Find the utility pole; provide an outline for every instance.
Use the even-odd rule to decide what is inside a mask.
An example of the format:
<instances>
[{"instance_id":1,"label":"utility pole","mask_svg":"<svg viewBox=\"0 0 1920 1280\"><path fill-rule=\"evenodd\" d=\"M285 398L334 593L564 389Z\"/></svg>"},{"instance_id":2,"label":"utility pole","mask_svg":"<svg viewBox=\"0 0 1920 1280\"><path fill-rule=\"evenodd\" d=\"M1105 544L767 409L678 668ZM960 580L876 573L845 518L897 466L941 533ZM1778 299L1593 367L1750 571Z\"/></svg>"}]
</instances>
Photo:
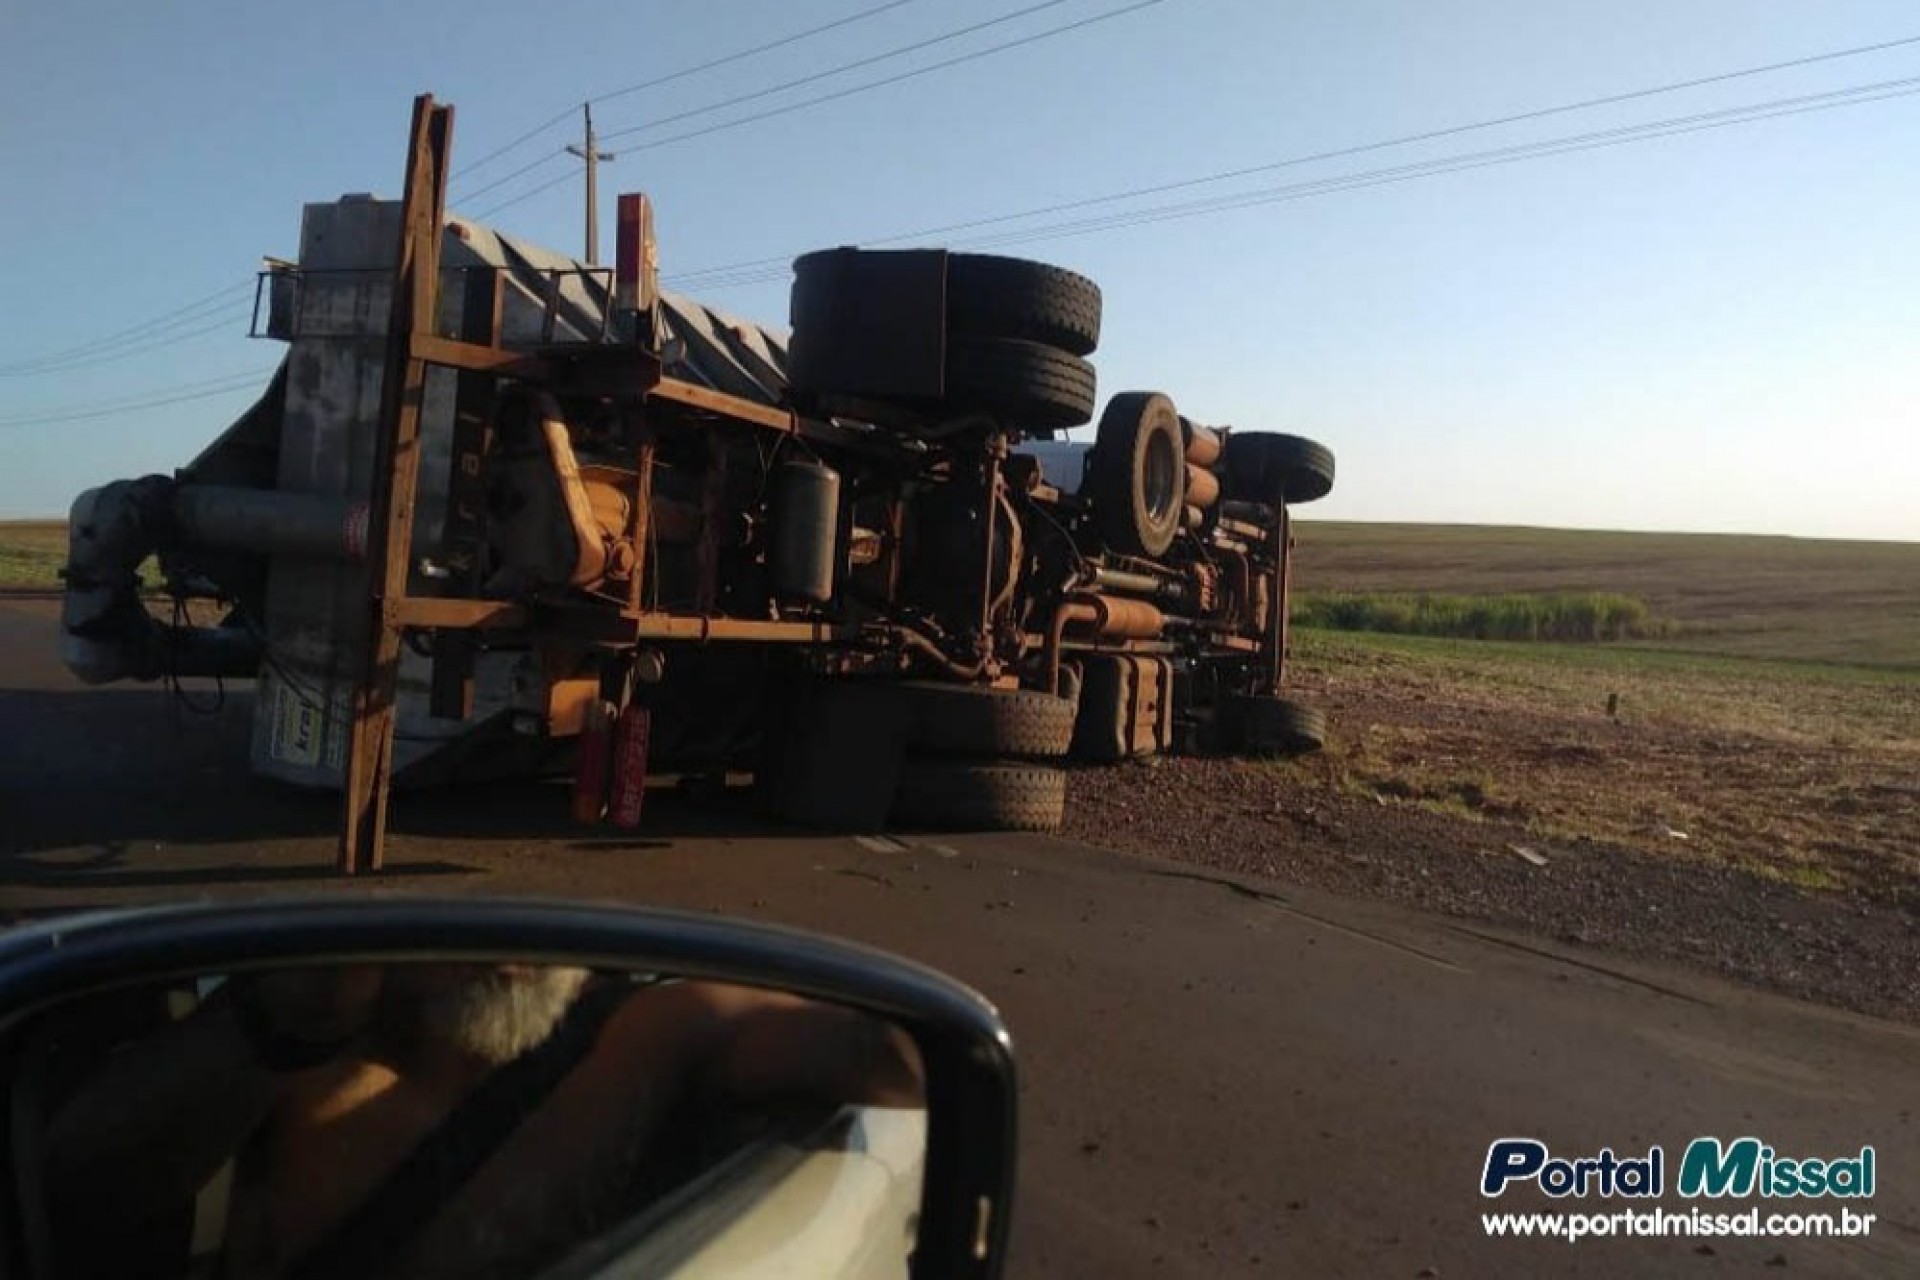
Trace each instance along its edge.
<instances>
[{"instance_id":1,"label":"utility pole","mask_svg":"<svg viewBox=\"0 0 1920 1280\"><path fill-rule=\"evenodd\" d=\"M586 193L585 232L585 260L588 265L598 265L597 248L597 166L600 161L610 161L616 158L614 153L600 151L596 149L590 104L582 104L585 130L584 146L566 146L568 152L583 159L585 163Z\"/></svg>"}]
</instances>

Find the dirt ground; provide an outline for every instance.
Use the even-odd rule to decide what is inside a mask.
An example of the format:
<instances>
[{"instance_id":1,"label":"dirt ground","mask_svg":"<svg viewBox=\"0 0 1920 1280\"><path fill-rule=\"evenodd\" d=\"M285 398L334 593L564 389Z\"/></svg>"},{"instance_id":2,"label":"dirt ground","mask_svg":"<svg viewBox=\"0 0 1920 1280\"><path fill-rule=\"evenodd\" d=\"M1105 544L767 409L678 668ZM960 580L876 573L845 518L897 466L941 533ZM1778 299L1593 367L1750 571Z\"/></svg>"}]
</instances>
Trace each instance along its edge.
<instances>
[{"instance_id":1,"label":"dirt ground","mask_svg":"<svg viewBox=\"0 0 1920 1280\"><path fill-rule=\"evenodd\" d=\"M1067 834L1093 843L1428 908L1622 954L1676 961L1790 994L1874 1014L1920 1022L1920 754L1903 731L1920 690L1903 684L1886 689L1781 691L1787 697L1845 696L1869 732L1811 734L1781 728L1751 700L1733 717L1679 698L1684 714L1609 718L1601 705L1458 677L1428 659L1406 659L1358 645L1309 655L1292 682L1293 696L1326 708L1334 726L1326 752L1283 762L1174 758L1073 773ZM1723 685L1716 672L1693 683Z\"/></svg>"}]
</instances>

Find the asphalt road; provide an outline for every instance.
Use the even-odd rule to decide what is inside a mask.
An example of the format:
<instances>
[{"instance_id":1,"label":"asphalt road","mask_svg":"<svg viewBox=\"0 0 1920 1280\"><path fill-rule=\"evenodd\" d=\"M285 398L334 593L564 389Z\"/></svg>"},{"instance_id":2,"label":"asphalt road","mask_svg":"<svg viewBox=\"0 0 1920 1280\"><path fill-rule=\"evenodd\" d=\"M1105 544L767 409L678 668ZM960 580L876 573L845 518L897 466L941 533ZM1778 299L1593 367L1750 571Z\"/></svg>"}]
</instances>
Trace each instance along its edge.
<instances>
[{"instance_id":1,"label":"asphalt road","mask_svg":"<svg viewBox=\"0 0 1920 1280\"><path fill-rule=\"evenodd\" d=\"M1920 1030L1799 1004L1691 976L1277 883L1228 879L1054 839L992 836L861 841L761 828L733 807L656 797L636 838L618 840L568 827L560 789L534 785L400 799L384 876L353 891L552 894L708 909L808 927L878 945L934 965L988 993L1013 1027L1023 1074L1022 1157L1012 1275L1649 1276L1920 1275ZM177 714L153 688L78 689L58 666L52 605L0 600L0 918L88 906L340 888L330 873L336 802L248 779L244 766L249 696L237 689L213 717ZM1831 1156L1876 1147L1879 1193L1850 1207L1877 1215L1866 1240L1488 1239L1482 1212L1547 1206L1533 1193L1484 1201L1477 1182L1490 1140L1534 1135L1565 1157L1664 1145L1671 1165L1691 1138L1750 1134L1786 1154ZM1766 1212L1838 1209L1836 1201L1771 1204ZM1623 1202L1587 1200L1554 1207L1619 1212Z\"/></svg>"}]
</instances>

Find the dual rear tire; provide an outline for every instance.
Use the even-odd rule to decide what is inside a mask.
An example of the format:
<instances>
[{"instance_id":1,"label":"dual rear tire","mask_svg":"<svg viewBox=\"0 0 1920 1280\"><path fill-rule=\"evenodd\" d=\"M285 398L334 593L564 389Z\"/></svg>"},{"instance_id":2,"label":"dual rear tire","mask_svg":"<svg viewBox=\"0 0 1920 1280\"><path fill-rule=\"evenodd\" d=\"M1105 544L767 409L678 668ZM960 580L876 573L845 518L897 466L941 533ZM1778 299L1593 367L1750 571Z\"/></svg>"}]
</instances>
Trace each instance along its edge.
<instances>
[{"instance_id":1,"label":"dual rear tire","mask_svg":"<svg viewBox=\"0 0 1920 1280\"><path fill-rule=\"evenodd\" d=\"M784 716L770 719L758 788L771 816L808 827L869 832L890 825L908 829L950 831L1008 830L1050 832L1061 827L1065 804L1065 774L1049 764L1065 755L1073 735L1074 701L1038 692L923 681L840 681L813 681L793 700Z\"/></svg>"},{"instance_id":2,"label":"dual rear tire","mask_svg":"<svg viewBox=\"0 0 1920 1280\"><path fill-rule=\"evenodd\" d=\"M829 406L862 406L869 417L901 421L983 414L1015 427L1046 434L1090 421L1096 401L1096 377L1086 358L1098 346L1102 309L1100 288L1088 278L1048 264L991 255L951 253L944 258L944 393L936 399L905 397L837 371L861 366L851 356L872 339L873 313L926 315L918 285L899 284L897 298L879 297L850 283L868 275L883 280L886 260L927 252L839 250L807 254L796 260L792 299L796 344L808 353L791 368L793 392Z\"/></svg>"},{"instance_id":3,"label":"dual rear tire","mask_svg":"<svg viewBox=\"0 0 1920 1280\"><path fill-rule=\"evenodd\" d=\"M894 799L892 817L897 826L912 829L963 831L1001 830L1051 832L1062 826L1066 797L1065 773L1045 763L1065 757L1072 740L1076 708L1074 700L1037 691L996 689L934 682L905 682L899 690L910 706L906 760Z\"/></svg>"}]
</instances>

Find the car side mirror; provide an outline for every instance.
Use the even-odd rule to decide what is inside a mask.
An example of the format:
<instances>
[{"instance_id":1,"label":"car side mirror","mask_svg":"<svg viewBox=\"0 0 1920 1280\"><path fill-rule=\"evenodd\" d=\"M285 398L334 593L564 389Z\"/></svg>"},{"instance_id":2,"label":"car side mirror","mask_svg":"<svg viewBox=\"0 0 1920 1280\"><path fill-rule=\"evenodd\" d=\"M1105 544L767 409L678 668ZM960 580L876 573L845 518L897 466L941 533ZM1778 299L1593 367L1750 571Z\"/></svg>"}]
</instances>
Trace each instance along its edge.
<instances>
[{"instance_id":1,"label":"car side mirror","mask_svg":"<svg viewBox=\"0 0 1920 1280\"><path fill-rule=\"evenodd\" d=\"M1 1273L45 1280L124 1274L136 1258L142 1275L551 1277L748 1275L990 1277L1004 1265L1015 1149L1016 1094L1011 1040L993 1007L952 979L891 956L795 931L681 913L537 901L330 896L75 916L19 929L0 938Z\"/></svg>"}]
</instances>

